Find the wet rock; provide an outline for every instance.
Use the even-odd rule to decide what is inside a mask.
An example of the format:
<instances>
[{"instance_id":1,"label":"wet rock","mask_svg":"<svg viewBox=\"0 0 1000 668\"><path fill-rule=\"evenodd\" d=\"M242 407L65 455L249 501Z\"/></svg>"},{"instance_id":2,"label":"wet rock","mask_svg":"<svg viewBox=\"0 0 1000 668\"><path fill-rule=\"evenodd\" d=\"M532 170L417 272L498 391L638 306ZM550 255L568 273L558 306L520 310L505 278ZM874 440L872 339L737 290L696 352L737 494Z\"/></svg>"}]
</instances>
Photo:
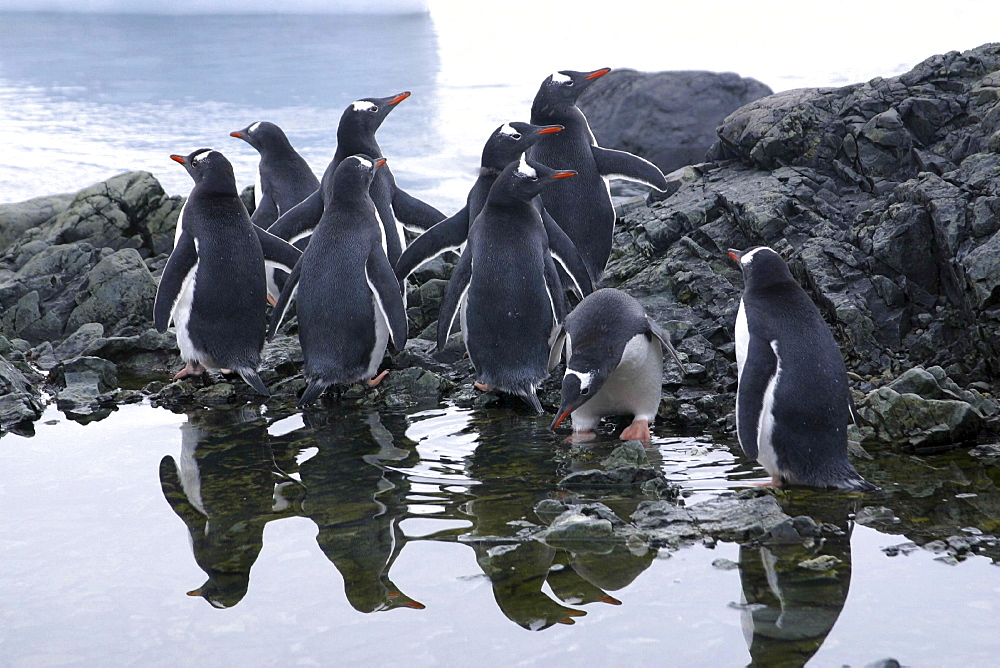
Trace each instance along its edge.
<instances>
[{"instance_id":1,"label":"wet rock","mask_svg":"<svg viewBox=\"0 0 1000 668\"><path fill-rule=\"evenodd\" d=\"M731 560L723 558L719 558L712 561L712 566L720 570L735 570L739 568L739 564Z\"/></svg>"},{"instance_id":2,"label":"wet rock","mask_svg":"<svg viewBox=\"0 0 1000 668\"><path fill-rule=\"evenodd\" d=\"M798 563L799 567L807 570L822 571L829 571L844 563L842 560L831 555L823 555L810 559L804 560Z\"/></svg>"},{"instance_id":3,"label":"wet rock","mask_svg":"<svg viewBox=\"0 0 1000 668\"><path fill-rule=\"evenodd\" d=\"M715 129L727 115L747 103L773 93L768 87L758 81L735 74L698 71L675 71L648 73L627 69L615 69L603 77L581 95L578 104L585 114L600 146L632 152L653 162L666 174L686 165L702 162L707 151L717 139Z\"/></svg>"},{"instance_id":4,"label":"wet rock","mask_svg":"<svg viewBox=\"0 0 1000 668\"><path fill-rule=\"evenodd\" d=\"M633 466L626 466L607 470L593 470L573 472L559 481L558 486L566 488L583 487L606 487L610 486L637 487L646 482L656 478L660 475L653 468L641 468Z\"/></svg>"},{"instance_id":5,"label":"wet rock","mask_svg":"<svg viewBox=\"0 0 1000 668\"><path fill-rule=\"evenodd\" d=\"M58 389L56 396L56 406L70 416L87 416L114 402L118 383L117 369L113 363L97 357L78 357L72 360L61 363L50 372L49 383Z\"/></svg>"},{"instance_id":6,"label":"wet rock","mask_svg":"<svg viewBox=\"0 0 1000 668\"><path fill-rule=\"evenodd\" d=\"M602 504L593 503L572 506L553 520L547 528L538 533L535 537L549 545L578 553L609 553L619 540L616 536L614 524L623 526L623 522L608 508Z\"/></svg>"},{"instance_id":7,"label":"wet rock","mask_svg":"<svg viewBox=\"0 0 1000 668\"><path fill-rule=\"evenodd\" d=\"M682 508L665 501L642 501L632 516L635 527L655 546L677 546L699 540L705 536L711 536L719 540L742 542L761 537L773 527L789 519L775 499L770 495L754 496L745 493L737 495L723 495L717 498Z\"/></svg>"},{"instance_id":8,"label":"wet rock","mask_svg":"<svg viewBox=\"0 0 1000 668\"><path fill-rule=\"evenodd\" d=\"M887 386L873 391L858 406L859 413L874 430L874 437L880 443L922 450L967 441L981 431L984 423L983 419L970 404L963 401L926 399L916 394L901 394Z\"/></svg>"},{"instance_id":9,"label":"wet rock","mask_svg":"<svg viewBox=\"0 0 1000 668\"><path fill-rule=\"evenodd\" d=\"M435 403L440 399L443 391L450 388L452 384L447 379L432 371L419 367L409 367L401 369L392 370L380 385L380 390L384 396L385 404L391 406L402 406Z\"/></svg>"},{"instance_id":10,"label":"wet rock","mask_svg":"<svg viewBox=\"0 0 1000 668\"><path fill-rule=\"evenodd\" d=\"M898 523L899 519L891 508L883 507L878 507L868 506L859 510L855 515L855 522L860 525L865 526L875 526Z\"/></svg>"},{"instance_id":11,"label":"wet rock","mask_svg":"<svg viewBox=\"0 0 1000 668\"><path fill-rule=\"evenodd\" d=\"M27 230L41 225L66 209L75 198L75 194L61 194L38 197L17 203L0 204L0 254L13 241Z\"/></svg>"},{"instance_id":12,"label":"wet rock","mask_svg":"<svg viewBox=\"0 0 1000 668\"><path fill-rule=\"evenodd\" d=\"M612 469L625 467L638 468L652 468L645 448L640 441L627 441L613 450L608 456L602 460L602 465L607 469Z\"/></svg>"},{"instance_id":13,"label":"wet rock","mask_svg":"<svg viewBox=\"0 0 1000 668\"><path fill-rule=\"evenodd\" d=\"M0 355L0 433L14 429L21 424L36 421L41 415L43 408L39 391L34 383L4 357Z\"/></svg>"},{"instance_id":14,"label":"wet rock","mask_svg":"<svg viewBox=\"0 0 1000 668\"><path fill-rule=\"evenodd\" d=\"M58 360L66 360L91 354L105 343L104 334L104 327L100 323L93 322L82 325L54 349L54 357Z\"/></svg>"},{"instance_id":15,"label":"wet rock","mask_svg":"<svg viewBox=\"0 0 1000 668\"><path fill-rule=\"evenodd\" d=\"M780 522L771 527L757 541L765 545L785 545L806 543L821 534L821 527L811 518L807 516L798 516Z\"/></svg>"},{"instance_id":16,"label":"wet rock","mask_svg":"<svg viewBox=\"0 0 1000 668\"><path fill-rule=\"evenodd\" d=\"M79 297L79 305L72 311L66 324L67 331L74 332L87 323L101 323L111 336L118 336L138 334L149 326L156 293L156 283L136 249L123 249L104 258L88 272Z\"/></svg>"}]
</instances>

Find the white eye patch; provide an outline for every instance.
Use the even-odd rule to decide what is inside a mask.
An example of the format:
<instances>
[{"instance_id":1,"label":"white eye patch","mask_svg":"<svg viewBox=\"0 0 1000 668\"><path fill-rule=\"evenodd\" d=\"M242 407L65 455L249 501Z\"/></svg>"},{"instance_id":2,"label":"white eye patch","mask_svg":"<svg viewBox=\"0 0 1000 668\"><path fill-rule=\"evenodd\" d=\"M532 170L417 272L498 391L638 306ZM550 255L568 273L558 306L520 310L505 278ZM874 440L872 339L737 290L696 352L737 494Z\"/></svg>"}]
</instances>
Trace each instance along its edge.
<instances>
[{"instance_id":1,"label":"white eye patch","mask_svg":"<svg viewBox=\"0 0 1000 668\"><path fill-rule=\"evenodd\" d=\"M366 166L369 170L375 168L372 162L359 156L351 156L359 162Z\"/></svg>"},{"instance_id":2,"label":"white eye patch","mask_svg":"<svg viewBox=\"0 0 1000 668\"><path fill-rule=\"evenodd\" d=\"M750 265L753 259L754 255L761 251L768 251L775 252L770 247L762 246L764 247L759 247L751 251L743 256L740 261L742 265Z\"/></svg>"},{"instance_id":3,"label":"white eye patch","mask_svg":"<svg viewBox=\"0 0 1000 668\"><path fill-rule=\"evenodd\" d=\"M519 174L527 177L534 178L538 176L536 170L526 163L526 159L522 153L518 167L517 172Z\"/></svg>"},{"instance_id":4,"label":"white eye patch","mask_svg":"<svg viewBox=\"0 0 1000 668\"><path fill-rule=\"evenodd\" d=\"M499 129L499 133L505 135L510 136L518 134L516 130L506 123Z\"/></svg>"},{"instance_id":5,"label":"white eye patch","mask_svg":"<svg viewBox=\"0 0 1000 668\"><path fill-rule=\"evenodd\" d=\"M564 83L570 81L571 79L569 76L556 72L551 75L553 83Z\"/></svg>"},{"instance_id":6,"label":"white eye patch","mask_svg":"<svg viewBox=\"0 0 1000 668\"><path fill-rule=\"evenodd\" d=\"M252 124L252 125L248 127L248 132L254 132L258 129L261 124L261 122L259 121Z\"/></svg>"},{"instance_id":7,"label":"white eye patch","mask_svg":"<svg viewBox=\"0 0 1000 668\"><path fill-rule=\"evenodd\" d=\"M210 151L204 151L194 156L193 160L195 161L199 161L204 159L212 152Z\"/></svg>"},{"instance_id":8,"label":"white eye patch","mask_svg":"<svg viewBox=\"0 0 1000 668\"><path fill-rule=\"evenodd\" d=\"M375 104L369 101L364 100L360 100L352 103L353 109L356 111L365 111L370 110L376 106Z\"/></svg>"},{"instance_id":9,"label":"white eye patch","mask_svg":"<svg viewBox=\"0 0 1000 668\"><path fill-rule=\"evenodd\" d=\"M589 388L592 382L594 375L592 372L583 373L567 368L565 374L566 375L572 375L579 378L581 390Z\"/></svg>"}]
</instances>

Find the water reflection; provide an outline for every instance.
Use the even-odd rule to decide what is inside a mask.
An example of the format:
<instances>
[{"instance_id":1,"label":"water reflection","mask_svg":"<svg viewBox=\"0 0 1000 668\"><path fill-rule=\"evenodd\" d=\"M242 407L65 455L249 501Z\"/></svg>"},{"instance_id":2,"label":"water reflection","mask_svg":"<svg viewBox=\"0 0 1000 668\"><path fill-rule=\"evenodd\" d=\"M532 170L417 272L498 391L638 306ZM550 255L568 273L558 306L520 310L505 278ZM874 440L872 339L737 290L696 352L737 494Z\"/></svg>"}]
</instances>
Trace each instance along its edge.
<instances>
[{"instance_id":1,"label":"water reflection","mask_svg":"<svg viewBox=\"0 0 1000 668\"><path fill-rule=\"evenodd\" d=\"M762 546L741 546L739 564L742 593L744 634L751 656L751 666L802 666L821 648L842 612L850 588L852 565L850 540L854 523L848 520L856 509L856 501L841 494L798 490L779 499L782 509L793 518L804 516L823 526L822 536L783 543L779 537L766 541Z\"/></svg>"}]
</instances>

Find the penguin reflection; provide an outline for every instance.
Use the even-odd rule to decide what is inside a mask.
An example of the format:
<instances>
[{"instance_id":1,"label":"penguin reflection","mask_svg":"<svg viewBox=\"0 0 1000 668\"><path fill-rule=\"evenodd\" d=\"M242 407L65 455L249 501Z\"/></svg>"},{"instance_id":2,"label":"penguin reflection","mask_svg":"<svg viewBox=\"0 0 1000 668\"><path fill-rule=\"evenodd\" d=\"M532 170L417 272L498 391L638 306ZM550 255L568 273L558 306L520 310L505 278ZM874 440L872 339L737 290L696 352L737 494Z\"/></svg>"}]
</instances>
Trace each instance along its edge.
<instances>
[{"instance_id":1,"label":"penguin reflection","mask_svg":"<svg viewBox=\"0 0 1000 668\"><path fill-rule=\"evenodd\" d=\"M299 475L307 493L302 503L304 515L314 521L319 529L317 541L321 549L342 575L347 599L356 610L366 613L402 607L422 609L423 605L405 595L389 578L389 572L405 543L405 537L399 525L407 511L406 498L409 488L405 475L386 469L387 462L405 466L405 461L416 456L412 451L395 447L391 432L384 427L378 414L370 413L365 420L352 415L333 414L323 411L307 411L303 415L307 428L292 433L298 438L295 444L304 454L315 453L300 464ZM406 426L400 423L397 432L402 433Z\"/></svg>"},{"instance_id":2,"label":"penguin reflection","mask_svg":"<svg viewBox=\"0 0 1000 668\"><path fill-rule=\"evenodd\" d=\"M838 499L833 494L804 492L802 497L780 500L784 511L792 517L807 515L818 524L836 525L842 533L835 535L826 530L811 548L801 542L741 547L739 564L743 601L743 628L753 666L803 666L820 648L839 617L848 595L852 571L850 538L854 523L846 519L855 501L851 499Z\"/></svg>"},{"instance_id":3,"label":"penguin reflection","mask_svg":"<svg viewBox=\"0 0 1000 668\"><path fill-rule=\"evenodd\" d=\"M475 550L478 564L490 580L497 605L506 617L527 630L543 630L558 623L573 624L575 618L587 614L578 607L598 602L616 605L621 602L604 590L623 588L649 566L656 553L635 555L623 546L596 546L594 551L569 552L535 540L524 540L517 535L526 521L537 525L541 520L533 510L540 500L553 497L555 484L563 472L550 441L544 435L545 425L527 423L484 414L477 417L472 424L479 436L476 449L469 459L469 475L480 483L473 488L475 499L465 506L474 524L463 540ZM542 590L546 582L554 594L554 599ZM527 475L539 484L526 484ZM520 445L515 450L510 447L513 441Z\"/></svg>"},{"instance_id":4,"label":"penguin reflection","mask_svg":"<svg viewBox=\"0 0 1000 668\"><path fill-rule=\"evenodd\" d=\"M188 421L181 426L182 452L179 462L169 455L160 460L159 473L163 494L173 510L188 525L195 561L208 577L203 585L188 595L204 597L213 607L226 608L236 605L247 593L250 571L260 552L264 527L267 522L291 514L291 507L282 512L274 509L275 483L281 479L275 470L264 421L255 407L236 412L201 410L188 413Z\"/></svg>"}]
</instances>

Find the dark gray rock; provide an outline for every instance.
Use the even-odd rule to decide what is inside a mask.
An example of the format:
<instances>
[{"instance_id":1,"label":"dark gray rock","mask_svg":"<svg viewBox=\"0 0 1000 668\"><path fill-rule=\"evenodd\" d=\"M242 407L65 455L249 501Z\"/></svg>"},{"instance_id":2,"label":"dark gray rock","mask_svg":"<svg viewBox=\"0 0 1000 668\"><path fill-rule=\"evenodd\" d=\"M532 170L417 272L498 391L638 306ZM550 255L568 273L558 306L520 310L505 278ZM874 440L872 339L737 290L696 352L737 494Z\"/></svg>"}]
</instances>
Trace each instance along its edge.
<instances>
[{"instance_id":1,"label":"dark gray rock","mask_svg":"<svg viewBox=\"0 0 1000 668\"><path fill-rule=\"evenodd\" d=\"M752 496L750 492L736 495L726 495L687 507L679 507L672 503L664 501L647 501L640 503L632 518L640 533L656 546L677 546L711 536L719 540L743 542L761 537L776 525L791 519L772 496L766 495Z\"/></svg>"},{"instance_id":2,"label":"dark gray rock","mask_svg":"<svg viewBox=\"0 0 1000 668\"><path fill-rule=\"evenodd\" d=\"M80 356L91 355L105 344L104 326L96 322L89 322L82 325L54 349L54 357L59 360L68 360Z\"/></svg>"},{"instance_id":3,"label":"dark gray rock","mask_svg":"<svg viewBox=\"0 0 1000 668\"><path fill-rule=\"evenodd\" d=\"M0 355L0 433L15 428L20 424L32 422L38 419L41 415L43 408L38 385L34 383L4 357Z\"/></svg>"},{"instance_id":4,"label":"dark gray rock","mask_svg":"<svg viewBox=\"0 0 1000 668\"><path fill-rule=\"evenodd\" d=\"M114 403L118 382L117 369L113 363L97 357L79 357L60 364L50 372L49 383L58 389L56 396L56 404L59 409L72 416L87 416Z\"/></svg>"},{"instance_id":5,"label":"dark gray rock","mask_svg":"<svg viewBox=\"0 0 1000 668\"><path fill-rule=\"evenodd\" d=\"M74 332L87 323L100 323L110 335L117 336L137 334L147 328L150 322L156 293L156 283L136 249L122 249L106 257L90 270L78 296L79 304L71 313L66 324L66 331Z\"/></svg>"},{"instance_id":6,"label":"dark gray rock","mask_svg":"<svg viewBox=\"0 0 1000 668\"><path fill-rule=\"evenodd\" d=\"M38 197L18 203L0 204L0 254L12 242L27 230L37 226L49 220L66 209L75 198L74 193Z\"/></svg>"},{"instance_id":7,"label":"dark gray rock","mask_svg":"<svg viewBox=\"0 0 1000 668\"><path fill-rule=\"evenodd\" d=\"M586 90L581 96L578 105L585 114L599 144L604 147L628 151L652 161L666 174L684 166L703 162L708 149L716 142L716 127L732 112L743 105L772 93L771 89L758 81L731 73L719 73L700 71L674 71L646 73L628 69L615 69Z\"/></svg>"}]
</instances>

